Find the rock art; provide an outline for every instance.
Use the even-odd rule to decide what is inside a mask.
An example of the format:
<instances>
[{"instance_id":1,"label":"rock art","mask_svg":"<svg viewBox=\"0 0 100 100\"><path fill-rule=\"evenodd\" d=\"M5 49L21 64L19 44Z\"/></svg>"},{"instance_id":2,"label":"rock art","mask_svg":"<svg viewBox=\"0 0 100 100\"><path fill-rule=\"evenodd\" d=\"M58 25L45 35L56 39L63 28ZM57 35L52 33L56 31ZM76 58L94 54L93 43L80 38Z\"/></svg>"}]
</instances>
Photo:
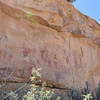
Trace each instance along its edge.
<instances>
[{"instance_id":1,"label":"rock art","mask_svg":"<svg viewBox=\"0 0 100 100\"><path fill-rule=\"evenodd\" d=\"M84 88L86 84L87 81L89 85L89 88L94 89L96 88L100 80L100 26L96 21L84 15L78 11L69 3L65 0L0 0L0 82L5 81L13 83L13 82L18 83L24 83L29 81L29 79L33 67L38 67L42 68L42 80L47 82L48 86L56 87L61 88Z\"/></svg>"}]
</instances>

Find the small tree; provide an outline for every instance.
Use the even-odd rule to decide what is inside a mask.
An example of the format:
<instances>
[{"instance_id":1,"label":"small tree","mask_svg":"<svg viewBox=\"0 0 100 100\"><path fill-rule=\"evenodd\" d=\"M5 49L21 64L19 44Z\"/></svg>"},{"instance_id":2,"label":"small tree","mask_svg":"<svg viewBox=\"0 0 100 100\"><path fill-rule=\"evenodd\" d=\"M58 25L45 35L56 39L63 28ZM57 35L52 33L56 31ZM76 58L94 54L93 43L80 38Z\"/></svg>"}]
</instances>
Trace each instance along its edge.
<instances>
[{"instance_id":1,"label":"small tree","mask_svg":"<svg viewBox=\"0 0 100 100\"><path fill-rule=\"evenodd\" d=\"M32 75L30 79L32 80L30 81L34 84L31 84L31 88L30 89L27 93L28 94L24 95L23 100L51 100L53 95L54 95L54 92L50 90L47 90L46 87L46 83L44 83L46 82L42 83L42 86L36 85L38 82L41 82L41 77L40 70L42 69L33 69L32 71ZM54 100L61 100L61 99L58 95L57 98Z\"/></svg>"},{"instance_id":2,"label":"small tree","mask_svg":"<svg viewBox=\"0 0 100 100\"><path fill-rule=\"evenodd\" d=\"M69 2L73 2L77 0L75 0L66 0Z\"/></svg>"}]
</instances>

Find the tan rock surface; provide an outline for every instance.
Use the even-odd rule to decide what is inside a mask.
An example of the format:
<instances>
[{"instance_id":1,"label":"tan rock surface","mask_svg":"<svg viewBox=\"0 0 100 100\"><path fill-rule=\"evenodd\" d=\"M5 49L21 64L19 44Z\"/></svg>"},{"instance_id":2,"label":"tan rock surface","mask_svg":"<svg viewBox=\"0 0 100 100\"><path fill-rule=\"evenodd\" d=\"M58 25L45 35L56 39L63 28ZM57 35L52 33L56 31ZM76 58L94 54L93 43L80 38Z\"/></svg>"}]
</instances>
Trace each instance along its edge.
<instances>
[{"instance_id":1,"label":"tan rock surface","mask_svg":"<svg viewBox=\"0 0 100 100\"><path fill-rule=\"evenodd\" d=\"M70 4L64 0L8 0L0 0L0 81L7 80L5 81L12 82L27 82L29 79L31 71L34 66L43 68L42 69L42 78L48 82L48 85L57 87L68 88L83 88L85 87L85 83L88 82L91 89L95 88L99 82L100 80L100 76L99 78L100 72L100 26L97 22L90 18L84 15L79 12Z\"/></svg>"}]
</instances>

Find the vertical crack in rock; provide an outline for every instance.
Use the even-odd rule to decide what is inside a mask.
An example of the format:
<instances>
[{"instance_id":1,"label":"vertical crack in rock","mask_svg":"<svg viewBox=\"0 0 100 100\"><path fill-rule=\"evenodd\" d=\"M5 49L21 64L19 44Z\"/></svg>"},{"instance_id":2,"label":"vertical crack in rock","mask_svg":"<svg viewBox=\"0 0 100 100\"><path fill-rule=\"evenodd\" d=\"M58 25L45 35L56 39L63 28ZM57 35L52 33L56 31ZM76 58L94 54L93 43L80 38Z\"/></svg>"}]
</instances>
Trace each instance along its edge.
<instances>
[{"instance_id":1,"label":"vertical crack in rock","mask_svg":"<svg viewBox=\"0 0 100 100\"><path fill-rule=\"evenodd\" d=\"M82 58L83 56L83 49L84 48L80 47Z\"/></svg>"}]
</instances>

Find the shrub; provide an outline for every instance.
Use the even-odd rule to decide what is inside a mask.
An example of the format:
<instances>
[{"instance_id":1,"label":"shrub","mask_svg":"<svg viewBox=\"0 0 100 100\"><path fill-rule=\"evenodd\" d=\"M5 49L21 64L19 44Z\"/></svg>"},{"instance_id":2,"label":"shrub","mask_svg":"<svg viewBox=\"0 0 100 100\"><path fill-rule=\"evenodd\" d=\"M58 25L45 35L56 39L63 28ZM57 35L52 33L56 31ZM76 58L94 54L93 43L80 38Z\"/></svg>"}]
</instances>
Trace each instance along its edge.
<instances>
[{"instance_id":1,"label":"shrub","mask_svg":"<svg viewBox=\"0 0 100 100\"><path fill-rule=\"evenodd\" d=\"M23 100L51 100L52 96L53 98L54 92L50 90L47 90L46 85L46 83L42 83L42 86L36 85L37 83L41 82L41 78L40 80L41 76L40 71L42 69L33 69L32 72L31 78L30 78L32 83L34 83L30 85L30 89L27 93L27 94L23 96ZM59 96L56 96L58 97L54 100L61 100Z\"/></svg>"},{"instance_id":2,"label":"shrub","mask_svg":"<svg viewBox=\"0 0 100 100\"><path fill-rule=\"evenodd\" d=\"M69 2L73 2L77 0L75 0L66 0Z\"/></svg>"}]
</instances>

